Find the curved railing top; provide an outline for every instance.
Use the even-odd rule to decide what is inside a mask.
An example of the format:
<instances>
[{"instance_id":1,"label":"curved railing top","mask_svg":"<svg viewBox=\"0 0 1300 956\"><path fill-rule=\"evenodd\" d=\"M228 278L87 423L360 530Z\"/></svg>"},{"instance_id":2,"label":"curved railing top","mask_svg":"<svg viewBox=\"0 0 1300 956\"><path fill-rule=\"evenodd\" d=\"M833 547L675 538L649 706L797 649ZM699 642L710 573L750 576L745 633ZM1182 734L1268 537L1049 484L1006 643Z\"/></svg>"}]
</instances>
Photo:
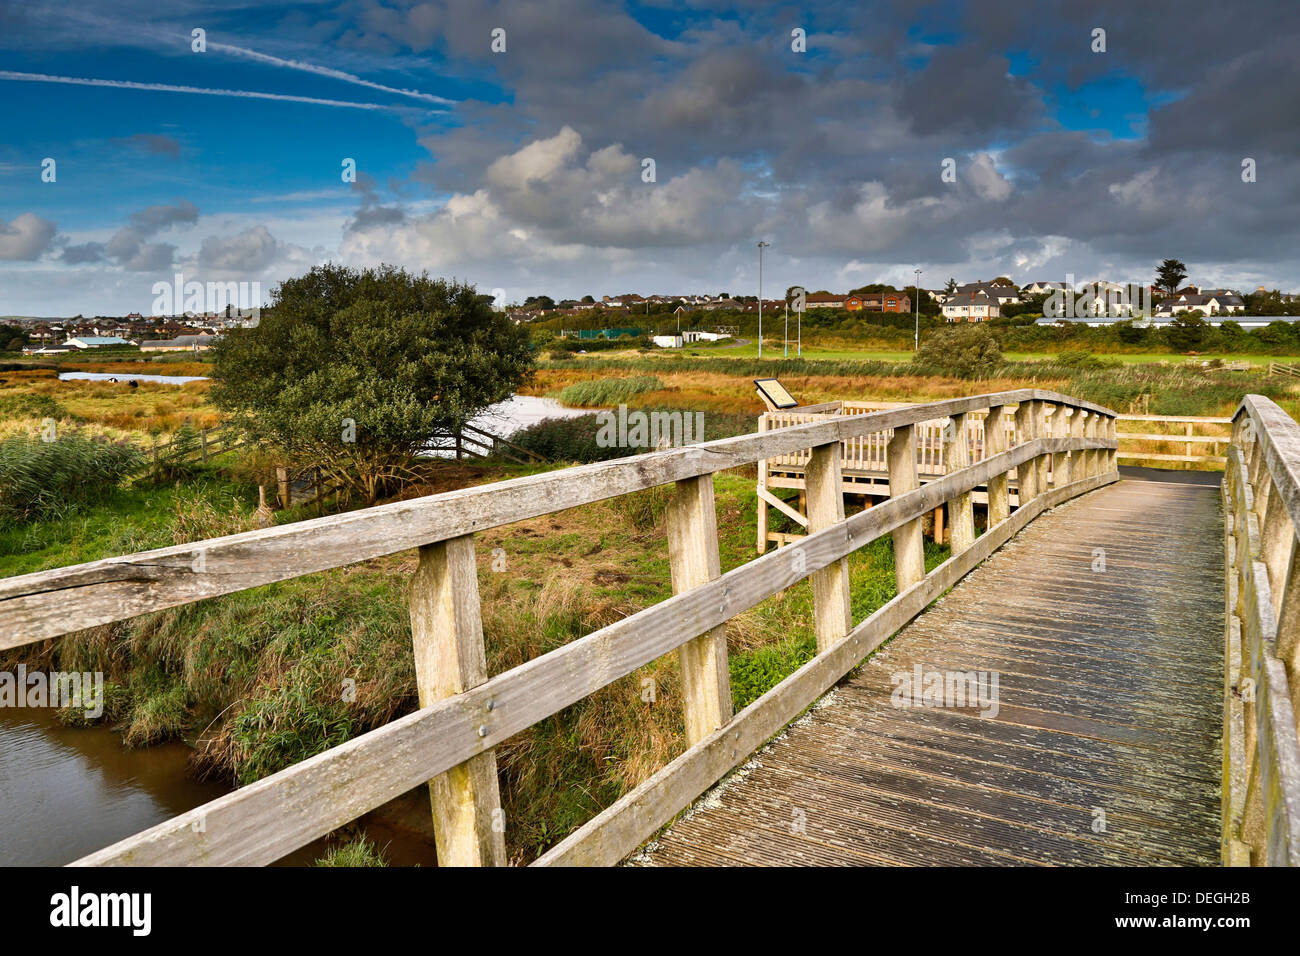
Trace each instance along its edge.
<instances>
[{"instance_id":1,"label":"curved railing top","mask_svg":"<svg viewBox=\"0 0 1300 956\"><path fill-rule=\"evenodd\" d=\"M158 610L348 565L567 509L825 444L985 408L1037 401L1078 409L1102 417L1115 418L1114 410L1047 390L1018 389L847 416L534 475L284 525L7 578L0 580L0 649Z\"/></svg>"},{"instance_id":2,"label":"curved railing top","mask_svg":"<svg viewBox=\"0 0 1300 956\"><path fill-rule=\"evenodd\" d=\"M1234 438L1243 443L1258 442L1263 463L1270 475L1273 493L1277 494L1285 506L1294 528L1300 529L1300 425L1270 398L1256 394L1246 394L1234 413Z\"/></svg>"}]
</instances>

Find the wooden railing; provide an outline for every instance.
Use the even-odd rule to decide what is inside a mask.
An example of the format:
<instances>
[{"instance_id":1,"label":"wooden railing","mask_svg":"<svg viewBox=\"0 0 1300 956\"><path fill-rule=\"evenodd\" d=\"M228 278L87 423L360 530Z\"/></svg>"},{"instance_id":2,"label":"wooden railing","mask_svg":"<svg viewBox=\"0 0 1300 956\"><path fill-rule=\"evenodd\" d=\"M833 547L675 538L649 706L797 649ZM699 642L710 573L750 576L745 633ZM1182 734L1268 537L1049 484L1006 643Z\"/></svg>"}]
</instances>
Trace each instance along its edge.
<instances>
[{"instance_id":1,"label":"wooden railing","mask_svg":"<svg viewBox=\"0 0 1300 956\"><path fill-rule=\"evenodd\" d=\"M1276 362L1270 362L1268 369L1268 376L1279 375L1284 375L1292 377L1300 377L1300 366Z\"/></svg>"},{"instance_id":2,"label":"wooden railing","mask_svg":"<svg viewBox=\"0 0 1300 956\"><path fill-rule=\"evenodd\" d=\"M144 467L153 468L164 463L173 463L190 460L199 460L206 463L211 458L243 446L247 443L246 436L232 425L223 424L216 427L194 430L192 443L185 443L177 437L167 442L149 446L149 459Z\"/></svg>"},{"instance_id":3,"label":"wooden railing","mask_svg":"<svg viewBox=\"0 0 1300 956\"><path fill-rule=\"evenodd\" d=\"M1228 865L1300 865L1300 746L1295 715L1300 709L1300 561L1297 534L1300 529L1300 427L1269 398L1248 394L1237 409L1223 488L1226 520L1226 626L1223 763L1223 860Z\"/></svg>"},{"instance_id":4,"label":"wooden railing","mask_svg":"<svg viewBox=\"0 0 1300 956\"><path fill-rule=\"evenodd\" d=\"M628 854L800 713L860 661L1045 509L1117 479L1113 411L1050 392L1026 389L856 415L500 482L313 520L0 580L0 649L23 645L97 625L415 548L420 552L409 598L420 710L81 859L80 864L269 864L426 781L430 786L440 864L503 864L505 852L494 748L516 734L674 650L681 663L688 750L536 860L537 864L613 864ZM475 532L675 482L666 522L674 596L489 679L483 644L474 537ZM809 536L720 575L713 474L808 448ZM811 577L817 656L756 701L733 716L724 628L730 618ZM889 431L887 451L892 500L845 519L840 477L841 443ZM856 626L852 622L847 557L887 533L893 536L898 594ZM918 423L951 418L945 476L919 487L916 463ZM947 501L953 515L952 557L926 574L920 517ZM973 414L985 414L997 437L1015 405L1017 444L992 437L981 461L971 464L960 440ZM990 522L977 537L970 497L976 485L990 489ZM1021 470L1020 508L1008 507L1007 473ZM1049 405L1069 427L1044 438L1044 411ZM1045 481L1050 456L1056 480Z\"/></svg>"}]
</instances>

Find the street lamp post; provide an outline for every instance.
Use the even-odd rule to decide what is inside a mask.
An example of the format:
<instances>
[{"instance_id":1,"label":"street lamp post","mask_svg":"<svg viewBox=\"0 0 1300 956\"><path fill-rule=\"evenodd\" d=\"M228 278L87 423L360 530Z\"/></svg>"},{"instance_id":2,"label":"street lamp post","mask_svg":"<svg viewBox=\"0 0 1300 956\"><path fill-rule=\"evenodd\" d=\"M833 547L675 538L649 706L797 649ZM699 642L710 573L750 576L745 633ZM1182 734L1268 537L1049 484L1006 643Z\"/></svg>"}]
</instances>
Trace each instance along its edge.
<instances>
[{"instance_id":1,"label":"street lamp post","mask_svg":"<svg viewBox=\"0 0 1300 956\"><path fill-rule=\"evenodd\" d=\"M786 301L784 312L784 334L783 343L784 341L783 357L788 357L788 321L789 303Z\"/></svg>"},{"instance_id":2,"label":"street lamp post","mask_svg":"<svg viewBox=\"0 0 1300 956\"><path fill-rule=\"evenodd\" d=\"M919 300L920 296L919 279L922 270L915 268L914 273L916 277L914 288L915 304L915 322L914 351L919 351Z\"/></svg>"},{"instance_id":3,"label":"street lamp post","mask_svg":"<svg viewBox=\"0 0 1300 956\"><path fill-rule=\"evenodd\" d=\"M759 251L759 286L758 309L758 357L762 359L762 346L763 342L762 331L762 307L763 303L762 296L763 254L763 248L770 247L770 243L760 240L757 244Z\"/></svg>"}]
</instances>

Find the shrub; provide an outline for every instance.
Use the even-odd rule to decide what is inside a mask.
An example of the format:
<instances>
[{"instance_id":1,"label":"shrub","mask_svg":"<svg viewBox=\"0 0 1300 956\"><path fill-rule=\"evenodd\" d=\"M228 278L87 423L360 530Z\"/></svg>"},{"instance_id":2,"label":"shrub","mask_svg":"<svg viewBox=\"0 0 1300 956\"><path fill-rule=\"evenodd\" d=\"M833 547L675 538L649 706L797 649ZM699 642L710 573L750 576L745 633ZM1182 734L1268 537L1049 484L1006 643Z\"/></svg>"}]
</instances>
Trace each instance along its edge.
<instances>
[{"instance_id":1,"label":"shrub","mask_svg":"<svg viewBox=\"0 0 1300 956\"><path fill-rule=\"evenodd\" d=\"M600 425L596 413L569 418L547 418L509 436L510 441L550 461L587 463L624 457L628 454L627 450L616 447L602 447L596 443Z\"/></svg>"},{"instance_id":2,"label":"shrub","mask_svg":"<svg viewBox=\"0 0 1300 956\"><path fill-rule=\"evenodd\" d=\"M59 418L67 415L64 408L50 396L37 393L18 393L12 394L0 395L0 418Z\"/></svg>"},{"instance_id":3,"label":"shrub","mask_svg":"<svg viewBox=\"0 0 1300 956\"><path fill-rule=\"evenodd\" d=\"M956 323L950 326L936 330L924 339L912 359L913 363L941 373L969 379L990 377L1004 362L996 335L981 323Z\"/></svg>"},{"instance_id":4,"label":"shrub","mask_svg":"<svg viewBox=\"0 0 1300 956\"><path fill-rule=\"evenodd\" d=\"M141 466L144 456L138 447L129 443L117 443L70 434L51 442L34 437L17 437L0 441L0 515L16 520L65 516L90 499L102 497L106 488L114 487Z\"/></svg>"},{"instance_id":5,"label":"shrub","mask_svg":"<svg viewBox=\"0 0 1300 956\"><path fill-rule=\"evenodd\" d=\"M565 404L579 407L610 406L625 402L631 396L645 392L661 390L664 386L656 376L637 376L626 378L610 378L579 382L565 387L558 395L559 400Z\"/></svg>"}]
</instances>

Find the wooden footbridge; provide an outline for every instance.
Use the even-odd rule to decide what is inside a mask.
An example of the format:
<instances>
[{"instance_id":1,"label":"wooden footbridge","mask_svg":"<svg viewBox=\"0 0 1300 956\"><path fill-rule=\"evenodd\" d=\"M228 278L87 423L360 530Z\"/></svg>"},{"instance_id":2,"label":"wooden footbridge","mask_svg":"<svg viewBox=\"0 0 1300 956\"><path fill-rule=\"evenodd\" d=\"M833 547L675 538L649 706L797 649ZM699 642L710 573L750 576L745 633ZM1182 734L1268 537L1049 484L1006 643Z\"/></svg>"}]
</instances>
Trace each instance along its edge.
<instances>
[{"instance_id":1,"label":"wooden footbridge","mask_svg":"<svg viewBox=\"0 0 1300 956\"><path fill-rule=\"evenodd\" d=\"M1268 399L1246 395L1234 416L1222 488L1119 480L1115 412L1037 388L824 418L751 435L558 471L303 522L0 580L0 649L30 644L80 629L418 547L420 560L410 590L420 710L82 859L79 864L267 864L427 781L443 865L499 865L507 860L494 747L523 730L668 653L680 658L688 750L544 854L536 864L958 864L1295 864L1300 862L1300 755L1295 716L1300 603L1300 427ZM673 597L499 675L486 673L473 535L487 529L668 483L676 486L667 517ZM799 455L806 500L806 534L721 575L712 475ZM817 656L753 703L733 714L725 634L728 619L807 579L812 587ZM859 622L852 617L848 556L884 535L892 538L898 594ZM883 449L888 498L846 516L843 458L868 435ZM951 556L926 573L921 520L943 506L951 533ZM919 476L934 450L924 431L937 428L942 472Z\"/></svg>"}]
</instances>

